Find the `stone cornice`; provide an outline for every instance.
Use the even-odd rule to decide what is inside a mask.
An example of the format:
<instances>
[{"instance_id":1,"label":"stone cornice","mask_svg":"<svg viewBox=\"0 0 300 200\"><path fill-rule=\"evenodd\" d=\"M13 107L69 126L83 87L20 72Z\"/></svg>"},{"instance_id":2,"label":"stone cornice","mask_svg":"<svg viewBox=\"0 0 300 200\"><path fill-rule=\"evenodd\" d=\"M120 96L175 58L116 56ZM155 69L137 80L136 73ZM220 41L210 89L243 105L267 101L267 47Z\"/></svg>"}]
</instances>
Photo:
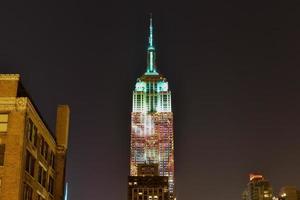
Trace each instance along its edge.
<instances>
[{"instance_id":1,"label":"stone cornice","mask_svg":"<svg viewBox=\"0 0 300 200\"><path fill-rule=\"evenodd\" d=\"M28 97L17 97L19 98L13 97L0 97L0 111L5 112L15 111L24 112L30 113L31 117L33 117L35 122L39 123L37 124L43 132L49 135L50 135L51 141L54 144L56 144L56 142L50 131L44 123L44 122L36 110Z\"/></svg>"},{"instance_id":2,"label":"stone cornice","mask_svg":"<svg viewBox=\"0 0 300 200\"><path fill-rule=\"evenodd\" d=\"M20 78L20 75L18 74L0 74L0 80L17 80L17 82Z\"/></svg>"},{"instance_id":3,"label":"stone cornice","mask_svg":"<svg viewBox=\"0 0 300 200\"><path fill-rule=\"evenodd\" d=\"M19 97L21 98L16 98L16 110L18 111L22 111L26 110L27 104L28 101L29 103L29 99L26 97Z\"/></svg>"}]
</instances>

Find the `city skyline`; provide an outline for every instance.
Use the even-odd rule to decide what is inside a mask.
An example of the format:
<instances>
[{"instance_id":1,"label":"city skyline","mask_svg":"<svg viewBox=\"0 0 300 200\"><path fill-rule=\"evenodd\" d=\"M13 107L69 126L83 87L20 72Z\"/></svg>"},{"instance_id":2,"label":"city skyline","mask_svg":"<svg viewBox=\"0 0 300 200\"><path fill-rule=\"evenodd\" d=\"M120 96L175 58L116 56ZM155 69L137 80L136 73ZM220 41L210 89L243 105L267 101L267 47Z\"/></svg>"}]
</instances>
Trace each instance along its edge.
<instances>
[{"instance_id":1,"label":"city skyline","mask_svg":"<svg viewBox=\"0 0 300 200\"><path fill-rule=\"evenodd\" d=\"M298 80L300 59L298 55L300 45L299 36L299 13L293 3L220 1L214 2L191 2L179 3L171 1L155 2L145 5L141 2L88 3L74 1L71 5L63 1L59 4L42 2L36 3L31 2L15 4L11 2L5 2L1 8L1 26L0 69L2 73L20 73L24 85L35 100L42 115L49 123L49 127L54 131L55 105L66 103L72 108L67 175L69 186L69 199L75 200L90 199L126 199L130 149L130 115L132 103L132 93L137 77L144 73L146 64L147 32L148 13L153 12L156 27L155 38L158 45L157 49L159 68L167 77L172 89L172 102L174 117L176 176L176 189L178 199L199 200L199 193L203 199L211 200L222 199L241 199L241 193L245 188L249 173L259 171L271 181L276 194L283 185L294 185L300 189L299 160L300 150L299 146L300 136L299 118L300 84Z\"/></svg>"}]
</instances>

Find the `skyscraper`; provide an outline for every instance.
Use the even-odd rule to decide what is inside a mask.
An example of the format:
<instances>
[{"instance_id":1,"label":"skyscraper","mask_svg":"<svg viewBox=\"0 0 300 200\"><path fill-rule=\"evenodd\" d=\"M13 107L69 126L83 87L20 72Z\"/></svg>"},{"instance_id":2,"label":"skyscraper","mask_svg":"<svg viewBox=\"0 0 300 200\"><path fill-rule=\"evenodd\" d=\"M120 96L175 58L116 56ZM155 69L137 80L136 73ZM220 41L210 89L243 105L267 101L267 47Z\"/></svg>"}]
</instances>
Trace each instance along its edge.
<instances>
[{"instance_id":1,"label":"skyscraper","mask_svg":"<svg viewBox=\"0 0 300 200\"><path fill-rule=\"evenodd\" d=\"M147 65L146 72L141 77L137 79L133 93L133 104L131 116L131 144L130 167L130 176L137 176L138 164L158 164L158 168L159 176L168 176L170 199L174 198L174 187L175 183L174 174L174 146L173 123L173 116L171 102L171 92L169 89L167 80L157 71L156 58L156 51L153 38L153 32L152 17L150 17L149 33L147 53Z\"/></svg>"},{"instance_id":2,"label":"skyscraper","mask_svg":"<svg viewBox=\"0 0 300 200\"><path fill-rule=\"evenodd\" d=\"M247 183L247 187L243 193L243 200L272 200L273 196L273 194L271 186L269 182L260 174L250 174L249 176L250 180L248 184Z\"/></svg>"}]
</instances>

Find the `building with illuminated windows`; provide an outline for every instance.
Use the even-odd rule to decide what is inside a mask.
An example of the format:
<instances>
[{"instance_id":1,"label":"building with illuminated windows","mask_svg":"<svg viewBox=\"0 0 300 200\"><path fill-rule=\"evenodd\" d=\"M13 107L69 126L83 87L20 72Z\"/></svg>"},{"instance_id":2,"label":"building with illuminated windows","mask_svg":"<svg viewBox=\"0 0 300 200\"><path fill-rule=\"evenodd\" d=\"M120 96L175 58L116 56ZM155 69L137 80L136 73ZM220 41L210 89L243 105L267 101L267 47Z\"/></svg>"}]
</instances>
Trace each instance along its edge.
<instances>
[{"instance_id":1,"label":"building with illuminated windows","mask_svg":"<svg viewBox=\"0 0 300 200\"><path fill-rule=\"evenodd\" d=\"M273 193L272 188L269 182L260 174L250 174L249 177L249 183L248 183L246 188L242 195L243 200L272 200L273 198Z\"/></svg>"},{"instance_id":2,"label":"building with illuminated windows","mask_svg":"<svg viewBox=\"0 0 300 200\"><path fill-rule=\"evenodd\" d=\"M128 200L169 200L170 198L169 192L168 187L169 189L168 179L170 179L166 176L159 176L158 168L158 164L138 164L137 169L138 167L138 172L137 176L129 176L128 181Z\"/></svg>"},{"instance_id":3,"label":"building with illuminated windows","mask_svg":"<svg viewBox=\"0 0 300 200\"><path fill-rule=\"evenodd\" d=\"M147 53L147 65L146 72L141 77L137 79L133 93L133 101L131 117L131 133L130 176L138 176L138 164L158 164L158 176L168 177L168 180L170 199L174 198L175 183L174 172L174 145L173 122L173 117L171 101L171 92L168 85L167 79L160 74L157 70L156 59L156 52L153 39L153 33L152 16L150 19L148 44Z\"/></svg>"},{"instance_id":4,"label":"building with illuminated windows","mask_svg":"<svg viewBox=\"0 0 300 200\"><path fill-rule=\"evenodd\" d=\"M63 200L64 196L65 174L66 155L68 146L69 108L66 104L58 106L57 112L56 131L54 136L39 113L37 108L28 94L22 85L18 74L0 74L0 200Z\"/></svg>"},{"instance_id":5,"label":"building with illuminated windows","mask_svg":"<svg viewBox=\"0 0 300 200\"><path fill-rule=\"evenodd\" d=\"M281 200L300 200L300 191L294 186L285 186L280 189L279 198Z\"/></svg>"}]
</instances>

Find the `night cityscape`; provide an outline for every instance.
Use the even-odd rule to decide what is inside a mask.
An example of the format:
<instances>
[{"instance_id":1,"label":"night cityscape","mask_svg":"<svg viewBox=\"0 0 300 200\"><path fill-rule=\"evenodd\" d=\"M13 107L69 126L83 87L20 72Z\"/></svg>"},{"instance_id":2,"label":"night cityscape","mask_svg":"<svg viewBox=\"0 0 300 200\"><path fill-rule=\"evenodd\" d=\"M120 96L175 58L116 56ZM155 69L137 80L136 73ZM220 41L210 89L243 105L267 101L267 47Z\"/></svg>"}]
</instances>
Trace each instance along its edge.
<instances>
[{"instance_id":1,"label":"night cityscape","mask_svg":"<svg viewBox=\"0 0 300 200\"><path fill-rule=\"evenodd\" d=\"M50 1L5 1L0 8L0 200L186 200L300 200L300 106L300 67L300 8L296 2L256 1L168 1Z\"/></svg>"}]
</instances>

